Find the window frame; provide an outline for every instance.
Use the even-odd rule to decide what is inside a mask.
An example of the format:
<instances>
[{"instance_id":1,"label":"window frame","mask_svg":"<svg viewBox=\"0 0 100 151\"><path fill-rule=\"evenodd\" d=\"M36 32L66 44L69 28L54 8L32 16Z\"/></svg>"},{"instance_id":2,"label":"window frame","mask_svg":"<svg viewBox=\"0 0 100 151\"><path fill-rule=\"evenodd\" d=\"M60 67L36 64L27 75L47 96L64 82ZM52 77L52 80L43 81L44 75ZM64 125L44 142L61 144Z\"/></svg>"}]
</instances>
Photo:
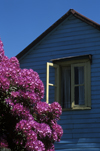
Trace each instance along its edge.
<instances>
[{"instance_id":1,"label":"window frame","mask_svg":"<svg viewBox=\"0 0 100 151\"><path fill-rule=\"evenodd\" d=\"M87 108L87 110L90 106L91 108L91 104L90 101L91 103L90 99L91 101L90 95L90 91L89 93L90 89L90 79L89 81L90 74L89 67L90 69L89 62L84 62L86 63L81 63L71 64L71 108L76 109L82 109ZM85 91L84 89L85 93L85 105L75 105L74 96L75 92L74 91L75 84L74 77L75 73L74 72L74 67L82 67L83 65L84 69L84 87Z\"/></svg>"},{"instance_id":2,"label":"window frame","mask_svg":"<svg viewBox=\"0 0 100 151\"><path fill-rule=\"evenodd\" d=\"M46 75L46 101L49 105L49 86L54 86L55 88L55 101L58 102L59 102L59 85L60 87L59 82L59 65L48 62L47 61L47 65L46 70L47 68ZM55 78L56 76L55 80L56 78L56 80L55 84L49 83L49 69L51 65L52 67L56 68Z\"/></svg>"},{"instance_id":3,"label":"window frame","mask_svg":"<svg viewBox=\"0 0 100 151\"><path fill-rule=\"evenodd\" d=\"M83 59L79 60L78 58L78 60L62 61L58 62L60 61L53 63L47 62L47 74L46 89L46 102L49 103L49 98L48 100L49 92L49 85L50 87L49 80L49 66L51 66L57 68L55 75L56 83L57 83L56 88L56 90L55 101L59 102L61 104L60 100L61 100L60 90L61 82L60 83L61 75L61 67L67 66L71 66L71 107L70 109L64 108L63 107L63 111L66 110L78 110L91 109L91 63L89 59ZM84 66L84 75L85 79L84 77L85 87L85 105L75 105L74 100L74 86L73 88L74 81L74 77L73 79L74 74L72 74L74 71L74 67L76 66ZM54 86L53 84L52 86Z\"/></svg>"}]
</instances>

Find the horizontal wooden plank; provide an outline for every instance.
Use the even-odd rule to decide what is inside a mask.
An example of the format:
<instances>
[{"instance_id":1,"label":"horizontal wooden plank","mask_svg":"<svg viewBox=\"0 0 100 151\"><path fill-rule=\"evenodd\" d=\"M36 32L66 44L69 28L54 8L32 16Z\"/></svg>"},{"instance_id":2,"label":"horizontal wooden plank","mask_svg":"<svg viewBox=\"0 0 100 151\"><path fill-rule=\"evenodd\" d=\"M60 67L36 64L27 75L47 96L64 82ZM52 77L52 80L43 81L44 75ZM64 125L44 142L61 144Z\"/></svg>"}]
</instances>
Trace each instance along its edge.
<instances>
[{"instance_id":1,"label":"horizontal wooden plank","mask_svg":"<svg viewBox=\"0 0 100 151\"><path fill-rule=\"evenodd\" d=\"M50 43L46 43L48 44L45 43L42 43L39 47L38 45L38 49L42 47L43 48L48 48L49 46L49 48L57 46L69 45L72 44L72 45L77 44L87 43L91 42L95 42L100 41L100 36L92 38L84 37L86 38L80 38L80 37L77 39L69 39L69 36L66 40L66 38L62 38L64 39L58 41L58 39L55 43L54 41Z\"/></svg>"},{"instance_id":2,"label":"horizontal wooden plank","mask_svg":"<svg viewBox=\"0 0 100 151\"><path fill-rule=\"evenodd\" d=\"M91 95L92 99L100 99L100 94L96 95ZM93 86L96 88L97 86L98 85ZM99 82L98 81L98 83L99 83Z\"/></svg>"},{"instance_id":3,"label":"horizontal wooden plank","mask_svg":"<svg viewBox=\"0 0 100 151\"><path fill-rule=\"evenodd\" d=\"M100 123L84 123L86 124L81 123L79 124L74 124L73 127L76 128L89 128L87 127L94 128L99 128L100 127ZM62 126L63 128L63 125Z\"/></svg>"},{"instance_id":4,"label":"horizontal wooden plank","mask_svg":"<svg viewBox=\"0 0 100 151\"><path fill-rule=\"evenodd\" d=\"M55 144L70 144L83 143L87 143L85 142L90 143L99 143L100 142L100 138L76 138L68 139L66 140L61 138L60 142L55 142Z\"/></svg>"},{"instance_id":5,"label":"horizontal wooden plank","mask_svg":"<svg viewBox=\"0 0 100 151\"><path fill-rule=\"evenodd\" d=\"M84 133L70 134L65 134L64 132L64 136L63 134L62 139L66 139L66 140L70 138L70 139L75 138L79 138L77 139L82 138L100 138L100 133Z\"/></svg>"},{"instance_id":6,"label":"horizontal wooden plank","mask_svg":"<svg viewBox=\"0 0 100 151\"><path fill-rule=\"evenodd\" d=\"M99 144L91 143L78 143L76 144L56 144L58 145L55 144L56 149L59 149L59 147L63 149L65 148L68 149L72 148L73 149L78 148L82 149L83 148L88 148L86 149L91 148L95 148L97 144L98 148L100 148L100 144L98 143Z\"/></svg>"},{"instance_id":7,"label":"horizontal wooden plank","mask_svg":"<svg viewBox=\"0 0 100 151\"><path fill-rule=\"evenodd\" d=\"M35 58L41 57L39 59L39 60L37 58L38 63L41 58L42 60L42 58L46 60L47 60L46 57L47 56L49 56L50 54L51 58L51 59L60 57L61 59L61 55L62 57L65 53L67 58L67 56L72 56L75 55L76 57L78 52L80 55L86 54L90 54L88 53L94 54L96 51L96 50L99 51L99 47L97 46L81 47L81 49L77 47L74 47L74 50L71 50L71 53L70 50L66 45L66 49L61 48L63 49L55 49L58 51L52 51L52 49L44 49L40 48L42 49L37 49L36 51L32 51L31 54L32 55L28 54L25 58L25 60L24 60L20 63L29 62L29 60L33 62L34 62ZM58 55L56 57L53 55ZM42 50L42 54L41 52ZM95 52L94 51L95 49Z\"/></svg>"},{"instance_id":8,"label":"horizontal wooden plank","mask_svg":"<svg viewBox=\"0 0 100 151\"><path fill-rule=\"evenodd\" d=\"M44 41L42 41L41 45L43 45L47 44L45 45L59 42L68 41L77 40L81 39L79 40L84 40L89 38L91 40L96 38L96 39L100 38L100 37L99 33L95 33L87 34L83 33L85 34L81 33L83 34L78 34L77 36L77 34L72 36L69 34L64 35L66 36L60 35L60 37L57 36L59 35L55 36L55 39L54 36L50 37Z\"/></svg>"},{"instance_id":9,"label":"horizontal wooden plank","mask_svg":"<svg viewBox=\"0 0 100 151\"><path fill-rule=\"evenodd\" d=\"M71 37L80 36L81 37L85 35L87 35L85 36L95 34L99 35L98 30L97 31L93 30L84 30L84 33L81 29L80 33L79 31L77 35L77 31L69 32L70 31L59 33L61 34L57 33L57 32L52 34L46 38L46 41L49 41L49 39L53 39L53 40L65 37ZM75 38L74 37L74 39L75 39Z\"/></svg>"},{"instance_id":10,"label":"horizontal wooden plank","mask_svg":"<svg viewBox=\"0 0 100 151\"><path fill-rule=\"evenodd\" d=\"M57 151L100 151L100 149L98 148L87 148L89 149L85 148L83 148L79 149L81 148L78 148L74 149L62 149L64 150L60 149L54 150Z\"/></svg>"},{"instance_id":11,"label":"horizontal wooden plank","mask_svg":"<svg viewBox=\"0 0 100 151\"><path fill-rule=\"evenodd\" d=\"M76 32L76 31L85 31L88 32L89 30L94 30L95 32L96 30L94 28L92 28L91 27L89 28L89 26L83 26L82 24L77 27L74 28L69 28L67 29L67 26L65 27L66 29L63 29L62 26L59 27L58 30L56 29L53 34L60 34L64 32L74 32L75 31ZM59 30L59 29L61 29ZM61 28L60 28L61 27Z\"/></svg>"},{"instance_id":12,"label":"horizontal wooden plank","mask_svg":"<svg viewBox=\"0 0 100 151\"><path fill-rule=\"evenodd\" d=\"M78 119L88 119L99 118L100 117L100 113L95 114L93 113L90 113L86 114L79 114L67 115L63 115L62 113L61 120L75 119L77 120Z\"/></svg>"},{"instance_id":13,"label":"horizontal wooden plank","mask_svg":"<svg viewBox=\"0 0 100 151\"><path fill-rule=\"evenodd\" d=\"M93 119L67 119L66 121L66 125L68 123L72 123L77 124L75 123L79 124L83 124L87 123L85 124L92 123L100 123L100 118L95 118ZM61 120L60 123L63 124L65 123L65 120Z\"/></svg>"},{"instance_id":14,"label":"horizontal wooden plank","mask_svg":"<svg viewBox=\"0 0 100 151\"><path fill-rule=\"evenodd\" d=\"M89 128L87 128L83 127L85 128L80 128L76 129L78 128L68 129L64 129L63 132L64 130L64 135L71 134L69 133L75 134L79 134L88 133L92 133L92 134L96 133L100 133L100 128L93 128L95 127Z\"/></svg>"},{"instance_id":15,"label":"horizontal wooden plank","mask_svg":"<svg viewBox=\"0 0 100 151\"><path fill-rule=\"evenodd\" d=\"M61 53L65 53L62 55L66 54L66 58L68 56L77 56L77 54L82 54L80 55L87 54L91 53L90 47L94 47L95 50L95 47L100 47L100 43L98 42L93 43L89 42L91 43L86 43L86 45L83 44L85 43L81 44L77 44L65 46L61 47L63 46L52 47L48 48L50 47L46 48L41 48L37 49L38 53L42 53L40 52L43 51L46 53L46 51L48 56L50 52L51 54L52 52L55 56L57 54L55 53L60 54L60 51L64 51ZM89 48L88 53L87 50L86 52L87 48ZM54 55L54 58L57 58L57 56L55 57ZM84 51L82 51L83 48Z\"/></svg>"},{"instance_id":16,"label":"horizontal wooden plank","mask_svg":"<svg viewBox=\"0 0 100 151\"><path fill-rule=\"evenodd\" d=\"M73 46L80 45L76 47L83 46L84 46L84 42L86 46L87 44L87 46L90 45L90 46L93 45L98 45L100 41L100 38L90 38L92 39L86 38L88 39L84 39L72 40L66 41L65 39L65 41L48 44L40 45L39 44L38 49L42 49L41 48L43 49L55 47L61 47L59 48L66 46L67 48L71 46L72 45Z\"/></svg>"},{"instance_id":17,"label":"horizontal wooden plank","mask_svg":"<svg viewBox=\"0 0 100 151\"><path fill-rule=\"evenodd\" d=\"M90 110L75 110L63 111L63 112L62 116L67 115L65 116L74 115L72 114L77 115L82 115L87 114L87 115L92 113L97 114L95 113L99 114L100 112L100 110L92 109Z\"/></svg>"},{"instance_id":18,"label":"horizontal wooden plank","mask_svg":"<svg viewBox=\"0 0 100 151\"><path fill-rule=\"evenodd\" d=\"M83 133L73 134L73 138L96 138L94 137L99 138L100 138L100 133L96 132L98 133ZM65 137L67 138L66 135Z\"/></svg>"}]
</instances>

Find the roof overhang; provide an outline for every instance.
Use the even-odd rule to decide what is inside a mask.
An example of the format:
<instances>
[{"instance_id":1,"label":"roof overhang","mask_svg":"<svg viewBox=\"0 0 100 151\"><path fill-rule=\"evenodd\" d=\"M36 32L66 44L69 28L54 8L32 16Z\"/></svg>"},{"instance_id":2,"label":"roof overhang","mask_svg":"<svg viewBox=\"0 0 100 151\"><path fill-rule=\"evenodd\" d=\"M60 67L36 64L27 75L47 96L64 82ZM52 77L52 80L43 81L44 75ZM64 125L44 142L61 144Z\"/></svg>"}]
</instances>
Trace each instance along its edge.
<instances>
[{"instance_id":1,"label":"roof overhang","mask_svg":"<svg viewBox=\"0 0 100 151\"><path fill-rule=\"evenodd\" d=\"M51 61L54 63L62 62L66 61L79 60L85 59L89 59L92 64L92 55L90 54L86 55L88 54L85 55L75 56L71 56L62 58L58 58L50 60Z\"/></svg>"}]
</instances>

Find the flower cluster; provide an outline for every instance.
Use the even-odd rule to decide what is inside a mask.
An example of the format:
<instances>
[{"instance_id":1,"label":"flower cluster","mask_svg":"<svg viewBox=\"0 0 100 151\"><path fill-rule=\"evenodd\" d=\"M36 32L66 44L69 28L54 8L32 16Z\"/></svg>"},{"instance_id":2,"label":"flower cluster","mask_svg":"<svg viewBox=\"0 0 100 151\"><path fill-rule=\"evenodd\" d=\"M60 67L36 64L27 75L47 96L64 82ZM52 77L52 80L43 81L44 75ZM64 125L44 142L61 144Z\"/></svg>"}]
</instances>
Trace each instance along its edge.
<instances>
[{"instance_id":1,"label":"flower cluster","mask_svg":"<svg viewBox=\"0 0 100 151\"><path fill-rule=\"evenodd\" d=\"M54 142L56 141L60 141L63 131L60 125L57 124L57 121L62 113L62 109L59 103L55 102L50 105L45 102L41 102L42 97L43 99L44 93L44 86L42 82L39 77L38 73L34 71L31 69L21 69L19 63L19 62L16 57L9 58L4 55L3 43L0 39L0 134L4 134L6 138L0 138L0 148L2 147L6 147L11 148L12 151L16 150L20 150L24 149L26 151L54 151Z\"/></svg>"},{"instance_id":2,"label":"flower cluster","mask_svg":"<svg viewBox=\"0 0 100 151\"><path fill-rule=\"evenodd\" d=\"M52 119L51 124L51 125L53 133L52 138L54 141L58 141L59 142L63 133L62 127L61 126L56 123L58 122L54 122Z\"/></svg>"},{"instance_id":3,"label":"flower cluster","mask_svg":"<svg viewBox=\"0 0 100 151\"><path fill-rule=\"evenodd\" d=\"M3 44L0 38L0 62L4 56L4 53Z\"/></svg>"},{"instance_id":4,"label":"flower cluster","mask_svg":"<svg viewBox=\"0 0 100 151\"><path fill-rule=\"evenodd\" d=\"M36 105L35 110L39 115L46 114L48 112L50 112L51 108L52 107L48 106L50 105L45 102L38 102Z\"/></svg>"},{"instance_id":5,"label":"flower cluster","mask_svg":"<svg viewBox=\"0 0 100 151\"><path fill-rule=\"evenodd\" d=\"M59 103L57 102L53 102L51 105L51 112L52 112L55 119L59 119L59 118L62 113L62 109Z\"/></svg>"},{"instance_id":6,"label":"flower cluster","mask_svg":"<svg viewBox=\"0 0 100 151\"><path fill-rule=\"evenodd\" d=\"M62 113L62 109L58 102L55 102L51 104L47 104L46 102L37 102L34 108L34 112L38 113L37 114L37 120L38 118L41 122L45 122L48 123L52 120L56 120L54 119L59 120L60 116Z\"/></svg>"},{"instance_id":7,"label":"flower cluster","mask_svg":"<svg viewBox=\"0 0 100 151\"><path fill-rule=\"evenodd\" d=\"M12 115L16 116L16 115L22 118L23 119L28 119L30 115L30 113L29 109L26 108L28 107L25 107L19 103L18 103L14 105L11 111L12 113Z\"/></svg>"},{"instance_id":8,"label":"flower cluster","mask_svg":"<svg viewBox=\"0 0 100 151\"><path fill-rule=\"evenodd\" d=\"M8 90L10 86L10 81L6 78L2 76L0 76L0 89L4 91Z\"/></svg>"},{"instance_id":9,"label":"flower cluster","mask_svg":"<svg viewBox=\"0 0 100 151\"><path fill-rule=\"evenodd\" d=\"M7 140L2 137L0 139L0 147L3 148L8 148L8 144Z\"/></svg>"}]
</instances>

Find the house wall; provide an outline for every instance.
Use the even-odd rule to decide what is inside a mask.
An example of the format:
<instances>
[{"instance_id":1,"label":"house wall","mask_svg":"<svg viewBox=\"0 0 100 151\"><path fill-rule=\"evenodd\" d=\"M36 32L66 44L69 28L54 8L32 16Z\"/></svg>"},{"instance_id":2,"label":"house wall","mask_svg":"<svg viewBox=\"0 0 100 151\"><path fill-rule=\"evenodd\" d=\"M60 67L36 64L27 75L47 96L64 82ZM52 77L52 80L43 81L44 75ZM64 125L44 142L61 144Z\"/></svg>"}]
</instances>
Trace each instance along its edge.
<instances>
[{"instance_id":1,"label":"house wall","mask_svg":"<svg viewBox=\"0 0 100 151\"><path fill-rule=\"evenodd\" d=\"M59 26L47 36L35 47L31 49L27 55L20 60L21 68L31 68L36 71L37 71L40 76L40 78L43 82L45 87L46 87L46 62L50 62L51 59L73 56L92 54L91 75L91 97L92 109L90 110L64 111L62 115L59 124L63 126L62 127L64 131L64 135L63 135L60 143L55 143L56 150L61 151L63 150L68 151L99 151L100 149L100 31L76 18L73 16L71 16L68 18ZM54 99L54 95L53 90L51 90L50 94L50 98L52 102ZM50 81L54 81L54 76L53 72L49 72L51 73ZM45 101L45 97L44 95L44 100L42 101Z\"/></svg>"}]
</instances>

